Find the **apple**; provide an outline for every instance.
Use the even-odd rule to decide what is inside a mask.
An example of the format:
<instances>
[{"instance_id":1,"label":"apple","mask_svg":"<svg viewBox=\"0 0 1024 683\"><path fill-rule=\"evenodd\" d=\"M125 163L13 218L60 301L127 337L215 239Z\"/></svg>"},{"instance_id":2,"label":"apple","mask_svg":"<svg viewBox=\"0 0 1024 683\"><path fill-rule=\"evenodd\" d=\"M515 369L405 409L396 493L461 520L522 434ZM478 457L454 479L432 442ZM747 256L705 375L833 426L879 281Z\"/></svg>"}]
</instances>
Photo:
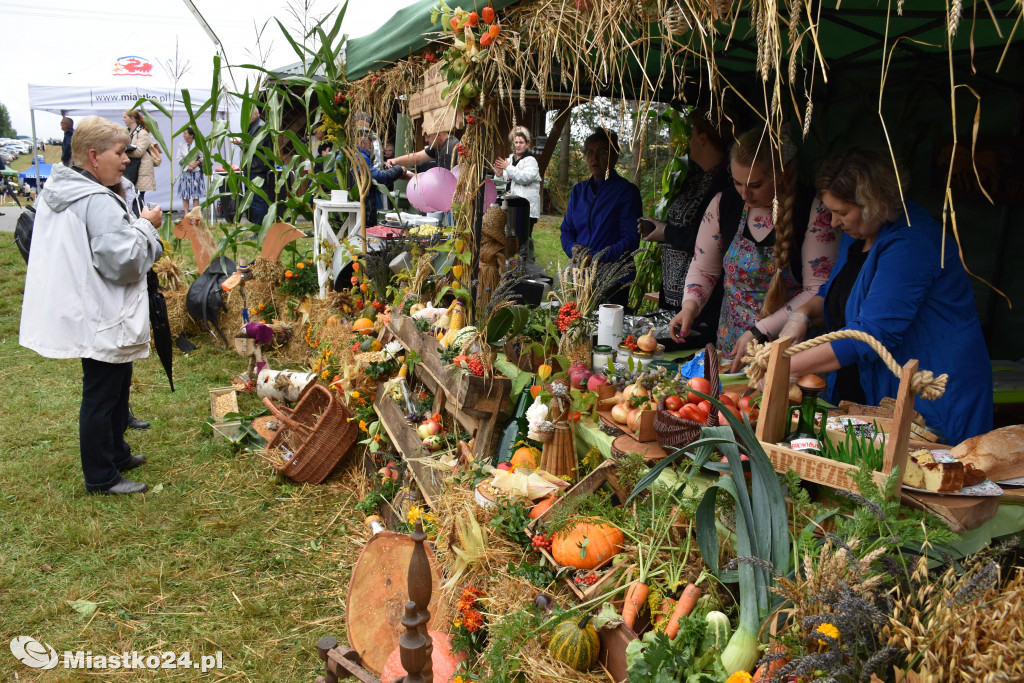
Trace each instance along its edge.
<instances>
[{"instance_id":1,"label":"apple","mask_svg":"<svg viewBox=\"0 0 1024 683\"><path fill-rule=\"evenodd\" d=\"M496 469L499 470L509 472L513 471L512 465L508 462L502 462L497 465Z\"/></svg>"},{"instance_id":2,"label":"apple","mask_svg":"<svg viewBox=\"0 0 1024 683\"><path fill-rule=\"evenodd\" d=\"M588 391L595 392L597 391L599 387L607 385L607 378L602 374L594 374L587 381L587 387Z\"/></svg>"},{"instance_id":3,"label":"apple","mask_svg":"<svg viewBox=\"0 0 1024 683\"><path fill-rule=\"evenodd\" d=\"M442 442L440 437L436 435L431 435L423 439L423 444L426 449L431 452L439 450L442 446Z\"/></svg>"}]
</instances>

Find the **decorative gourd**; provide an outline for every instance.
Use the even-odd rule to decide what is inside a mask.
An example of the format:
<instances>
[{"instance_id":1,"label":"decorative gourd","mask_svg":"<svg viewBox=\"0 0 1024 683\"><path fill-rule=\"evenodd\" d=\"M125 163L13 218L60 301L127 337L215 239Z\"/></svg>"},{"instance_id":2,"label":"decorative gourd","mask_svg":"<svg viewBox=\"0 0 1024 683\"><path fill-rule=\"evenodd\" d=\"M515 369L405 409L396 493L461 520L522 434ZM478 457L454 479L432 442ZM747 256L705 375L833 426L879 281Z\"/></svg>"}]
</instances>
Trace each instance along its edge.
<instances>
[{"instance_id":1,"label":"decorative gourd","mask_svg":"<svg viewBox=\"0 0 1024 683\"><path fill-rule=\"evenodd\" d=\"M719 611L711 611L706 615L705 620L707 624L707 630L702 645L704 652L713 648L721 652L724 650L731 636L731 627L729 619L725 614Z\"/></svg>"},{"instance_id":2,"label":"decorative gourd","mask_svg":"<svg viewBox=\"0 0 1024 683\"><path fill-rule=\"evenodd\" d=\"M448 681L454 676L459 665L465 658L465 654L452 652L448 635L442 632L430 630L429 635L432 639L432 649L431 658L434 681ZM401 663L400 656L400 648L396 647L386 661L381 674L381 681L393 681L397 678L404 677L407 673Z\"/></svg>"},{"instance_id":3,"label":"decorative gourd","mask_svg":"<svg viewBox=\"0 0 1024 683\"><path fill-rule=\"evenodd\" d=\"M592 519L579 522L567 532L561 531L553 534L551 552L555 560L561 565L587 570L594 569L608 559L621 552L625 540L622 531L613 525L598 519Z\"/></svg>"},{"instance_id":4,"label":"decorative gourd","mask_svg":"<svg viewBox=\"0 0 1024 683\"><path fill-rule=\"evenodd\" d=\"M556 499L554 495L549 495L534 505L530 510L529 515L531 519L537 519L553 505Z\"/></svg>"},{"instance_id":5,"label":"decorative gourd","mask_svg":"<svg viewBox=\"0 0 1024 683\"><path fill-rule=\"evenodd\" d=\"M597 662L599 647L599 639L595 628L590 623L590 616L588 615L579 621L567 620L555 627L549 640L548 651L553 658L579 671L587 671ZM437 677L435 672L435 680L444 680Z\"/></svg>"},{"instance_id":6,"label":"decorative gourd","mask_svg":"<svg viewBox=\"0 0 1024 683\"><path fill-rule=\"evenodd\" d=\"M534 447L524 446L515 451L510 461L513 468L524 467L532 470L538 467L541 455L540 451Z\"/></svg>"},{"instance_id":7,"label":"decorative gourd","mask_svg":"<svg viewBox=\"0 0 1024 683\"><path fill-rule=\"evenodd\" d=\"M352 329L353 332L362 332L369 331L373 329L373 323L370 319L366 318L360 318L353 322Z\"/></svg>"}]
</instances>

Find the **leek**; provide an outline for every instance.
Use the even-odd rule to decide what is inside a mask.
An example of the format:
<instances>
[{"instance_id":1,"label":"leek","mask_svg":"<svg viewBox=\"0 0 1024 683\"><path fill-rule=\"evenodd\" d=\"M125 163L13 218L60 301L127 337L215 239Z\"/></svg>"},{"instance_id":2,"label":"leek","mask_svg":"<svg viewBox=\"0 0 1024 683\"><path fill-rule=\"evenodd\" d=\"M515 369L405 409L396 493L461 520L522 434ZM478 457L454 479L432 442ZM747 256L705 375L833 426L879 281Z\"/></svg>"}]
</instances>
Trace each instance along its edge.
<instances>
[{"instance_id":1,"label":"leek","mask_svg":"<svg viewBox=\"0 0 1024 683\"><path fill-rule=\"evenodd\" d=\"M753 669L759 657L759 640L760 622L757 606L757 588L754 567L748 563L741 563L738 568L740 599L740 614L738 626L720 655L723 667L729 676L738 671L749 671ZM737 553L739 557L751 557L751 539L743 514L736 514ZM735 482L732 476L723 477L717 485L738 498ZM712 492L710 498L715 499Z\"/></svg>"}]
</instances>

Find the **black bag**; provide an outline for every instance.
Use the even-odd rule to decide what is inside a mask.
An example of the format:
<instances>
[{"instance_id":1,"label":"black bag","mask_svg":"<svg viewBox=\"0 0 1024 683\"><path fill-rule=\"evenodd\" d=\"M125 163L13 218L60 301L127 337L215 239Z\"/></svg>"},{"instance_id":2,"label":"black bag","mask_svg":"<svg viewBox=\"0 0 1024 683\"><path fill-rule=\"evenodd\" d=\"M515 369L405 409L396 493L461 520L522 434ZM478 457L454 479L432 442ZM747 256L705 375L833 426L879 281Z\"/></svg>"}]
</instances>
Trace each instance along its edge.
<instances>
[{"instance_id":1,"label":"black bag","mask_svg":"<svg viewBox=\"0 0 1024 683\"><path fill-rule=\"evenodd\" d=\"M186 296L186 310L195 319L202 322L205 329L216 337L218 333L227 349L229 343L226 337L217 325L216 320L220 312L227 310L223 301L221 285L237 268L236 262L226 257L221 257L213 260L205 271L190 286Z\"/></svg>"},{"instance_id":2,"label":"black bag","mask_svg":"<svg viewBox=\"0 0 1024 683\"><path fill-rule=\"evenodd\" d=\"M130 158L128 163L125 168L123 176L130 181L133 185L137 185L142 158L141 157L136 159Z\"/></svg>"},{"instance_id":3,"label":"black bag","mask_svg":"<svg viewBox=\"0 0 1024 683\"><path fill-rule=\"evenodd\" d=\"M16 223L14 234L14 240L26 263L28 262L34 223L36 212L34 206L27 206L23 211Z\"/></svg>"}]
</instances>

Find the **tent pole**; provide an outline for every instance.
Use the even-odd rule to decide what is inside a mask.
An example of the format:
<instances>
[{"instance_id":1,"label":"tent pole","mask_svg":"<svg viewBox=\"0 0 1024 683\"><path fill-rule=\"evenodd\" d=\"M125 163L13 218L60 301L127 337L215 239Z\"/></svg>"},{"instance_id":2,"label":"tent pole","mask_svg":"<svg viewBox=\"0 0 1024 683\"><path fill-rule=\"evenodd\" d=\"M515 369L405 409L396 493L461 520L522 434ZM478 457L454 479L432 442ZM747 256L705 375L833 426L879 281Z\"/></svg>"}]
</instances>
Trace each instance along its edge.
<instances>
[{"instance_id":1,"label":"tent pole","mask_svg":"<svg viewBox=\"0 0 1024 683\"><path fill-rule=\"evenodd\" d=\"M36 174L36 183L35 181L36 194L37 200L40 193L39 164L37 152L36 131L35 116L34 118L35 110L31 109L32 134L33 146L33 157Z\"/></svg>"}]
</instances>

